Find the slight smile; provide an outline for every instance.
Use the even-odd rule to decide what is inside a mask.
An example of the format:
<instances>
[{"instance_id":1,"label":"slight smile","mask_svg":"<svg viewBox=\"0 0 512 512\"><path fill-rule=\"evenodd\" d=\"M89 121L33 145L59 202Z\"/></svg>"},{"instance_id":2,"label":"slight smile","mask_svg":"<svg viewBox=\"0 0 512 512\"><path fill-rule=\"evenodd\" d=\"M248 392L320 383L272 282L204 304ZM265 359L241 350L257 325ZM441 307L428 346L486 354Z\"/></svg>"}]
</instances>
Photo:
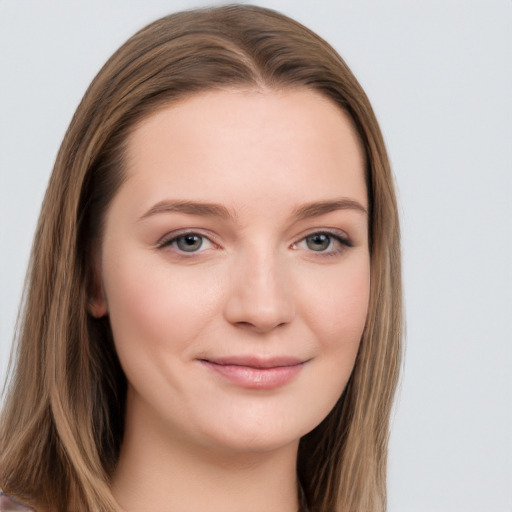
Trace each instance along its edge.
<instances>
[{"instance_id":1,"label":"slight smile","mask_svg":"<svg viewBox=\"0 0 512 512\"><path fill-rule=\"evenodd\" d=\"M277 388L283 386L291 381L302 369L309 360L301 360L296 358L284 357L264 358L240 356L234 356L234 357L210 359L200 359L199 361L208 368L232 383L243 388L265 390Z\"/></svg>"}]
</instances>

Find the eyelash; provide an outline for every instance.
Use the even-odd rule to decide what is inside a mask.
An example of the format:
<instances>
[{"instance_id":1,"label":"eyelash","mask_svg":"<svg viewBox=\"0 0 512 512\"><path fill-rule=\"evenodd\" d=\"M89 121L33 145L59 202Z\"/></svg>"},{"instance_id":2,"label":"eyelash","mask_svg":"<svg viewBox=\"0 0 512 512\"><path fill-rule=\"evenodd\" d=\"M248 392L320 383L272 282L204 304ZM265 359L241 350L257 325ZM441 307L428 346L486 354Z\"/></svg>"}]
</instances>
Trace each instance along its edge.
<instances>
[{"instance_id":1,"label":"eyelash","mask_svg":"<svg viewBox=\"0 0 512 512\"><path fill-rule=\"evenodd\" d=\"M303 237L299 240L291 245L294 250L298 249L298 245L302 243L307 243L308 239L315 237L322 236L328 237L329 243L325 250L318 251L308 248L311 253L315 253L321 257L330 257L339 255L347 248L353 247L353 245L346 235L336 232L325 230L313 232ZM188 237L197 237L201 239L201 243L197 249L202 249L205 240L212 245L216 245L209 237L201 233L194 231L185 231L177 233L172 233L164 237L156 243L156 247L160 249L167 247L172 247L180 256L191 257L203 250L185 251L173 245L178 243L180 239L184 239ZM339 245L333 249L333 245Z\"/></svg>"},{"instance_id":2,"label":"eyelash","mask_svg":"<svg viewBox=\"0 0 512 512\"><path fill-rule=\"evenodd\" d=\"M337 256L344 252L344 250L353 246L353 244L346 235L336 231L322 230L324 231L316 231L309 234L302 238L291 246L296 249L299 243L303 243L307 244L308 239L311 239L315 237L322 236L328 237L329 240L329 244L326 248L326 250L316 251L310 248L308 248L310 252L315 253L320 257L328 257Z\"/></svg>"},{"instance_id":3,"label":"eyelash","mask_svg":"<svg viewBox=\"0 0 512 512\"><path fill-rule=\"evenodd\" d=\"M198 253L203 251L185 251L180 249L176 247L172 247L175 243L176 245L180 239L184 239L188 237L197 237L202 240L199 249L204 246L204 242L206 239L210 245L215 245L213 241L207 236L201 233L194 231L184 231L176 233L172 233L163 237L162 239L157 242L156 247L160 249L167 247L171 247L179 254L186 257L190 255L191 256Z\"/></svg>"}]
</instances>

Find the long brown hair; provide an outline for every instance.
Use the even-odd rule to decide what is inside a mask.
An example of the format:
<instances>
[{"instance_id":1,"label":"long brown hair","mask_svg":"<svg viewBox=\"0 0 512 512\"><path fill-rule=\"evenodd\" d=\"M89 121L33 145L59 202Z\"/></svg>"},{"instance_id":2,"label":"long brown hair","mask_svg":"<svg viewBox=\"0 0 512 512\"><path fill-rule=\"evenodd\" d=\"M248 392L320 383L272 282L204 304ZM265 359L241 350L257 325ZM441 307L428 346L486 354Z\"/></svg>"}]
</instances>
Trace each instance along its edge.
<instances>
[{"instance_id":1,"label":"long brown hair","mask_svg":"<svg viewBox=\"0 0 512 512\"><path fill-rule=\"evenodd\" d=\"M116 505L109 489L109 478L116 466L122 439L126 381L115 352L108 319L96 319L88 314L88 299L94 293L95 281L91 266L93 252L101 240L103 219L110 202L123 180L125 141L138 122L163 106L199 91L230 87L279 89L305 87L324 95L348 113L359 136L366 158L366 176L370 211L371 291L367 321L352 377L336 406L319 426L300 441L297 472L311 512L380 512L386 509L385 483L389 417L400 368L401 340L401 293L399 228L393 180L381 132L366 95L341 57L321 38L297 22L273 11L253 6L236 5L178 13L158 20L135 34L108 61L91 84L73 118L60 149L46 194L33 246L17 340L14 366L0 424L0 488L36 506L50 510L111 511Z\"/></svg>"}]
</instances>

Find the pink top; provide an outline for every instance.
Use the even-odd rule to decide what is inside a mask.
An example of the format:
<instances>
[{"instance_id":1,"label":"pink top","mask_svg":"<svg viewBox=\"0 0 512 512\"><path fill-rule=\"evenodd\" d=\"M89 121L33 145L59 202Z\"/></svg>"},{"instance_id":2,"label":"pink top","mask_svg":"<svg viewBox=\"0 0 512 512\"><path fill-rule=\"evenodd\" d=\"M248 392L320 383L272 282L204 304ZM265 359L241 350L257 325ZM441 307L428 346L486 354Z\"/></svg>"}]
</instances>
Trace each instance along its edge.
<instances>
[{"instance_id":1,"label":"pink top","mask_svg":"<svg viewBox=\"0 0 512 512\"><path fill-rule=\"evenodd\" d=\"M33 509L21 503L14 498L0 491L0 512L34 512Z\"/></svg>"}]
</instances>

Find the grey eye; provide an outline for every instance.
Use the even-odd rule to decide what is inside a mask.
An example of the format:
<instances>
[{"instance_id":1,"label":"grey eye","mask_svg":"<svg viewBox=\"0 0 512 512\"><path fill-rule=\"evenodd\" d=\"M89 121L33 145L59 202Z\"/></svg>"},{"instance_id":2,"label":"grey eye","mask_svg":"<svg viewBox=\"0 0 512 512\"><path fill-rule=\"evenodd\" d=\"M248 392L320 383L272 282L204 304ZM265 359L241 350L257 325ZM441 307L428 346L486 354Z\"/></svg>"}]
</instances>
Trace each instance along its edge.
<instances>
[{"instance_id":1,"label":"grey eye","mask_svg":"<svg viewBox=\"0 0 512 512\"><path fill-rule=\"evenodd\" d=\"M203 237L193 234L189 234L180 236L175 239L176 247L180 250L184 252L194 252L200 249L203 244Z\"/></svg>"},{"instance_id":2,"label":"grey eye","mask_svg":"<svg viewBox=\"0 0 512 512\"><path fill-rule=\"evenodd\" d=\"M319 252L324 251L330 247L331 243L331 236L327 234L323 233L316 233L305 238L308 249Z\"/></svg>"}]
</instances>

